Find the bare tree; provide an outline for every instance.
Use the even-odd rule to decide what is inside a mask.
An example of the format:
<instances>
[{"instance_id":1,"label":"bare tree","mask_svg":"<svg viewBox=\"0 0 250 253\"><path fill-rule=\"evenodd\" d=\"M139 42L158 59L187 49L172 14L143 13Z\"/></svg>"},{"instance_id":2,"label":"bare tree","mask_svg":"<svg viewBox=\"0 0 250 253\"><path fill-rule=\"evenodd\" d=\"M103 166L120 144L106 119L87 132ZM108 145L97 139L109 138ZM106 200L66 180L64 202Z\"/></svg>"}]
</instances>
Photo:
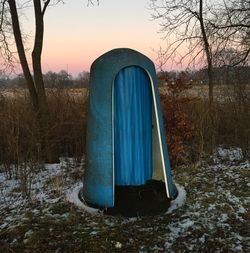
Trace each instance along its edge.
<instances>
[{"instance_id":1,"label":"bare tree","mask_svg":"<svg viewBox=\"0 0 250 253\"><path fill-rule=\"evenodd\" d=\"M161 20L161 30L164 34L164 38L167 42L166 50L160 50L159 55L161 64L165 64L169 60L178 59L178 63L187 62L189 66L199 64L201 67L202 63L207 69L209 87L209 100L211 105L213 101L213 89L214 83L213 66L221 66L226 62L233 66L249 63L250 47L250 0L219 0L215 1L201 0L150 0L150 7L153 12L153 19ZM228 56L229 51L234 52Z\"/></svg>"},{"instance_id":2,"label":"bare tree","mask_svg":"<svg viewBox=\"0 0 250 253\"><path fill-rule=\"evenodd\" d=\"M214 12L214 18L209 22L213 28L215 35L220 42L219 50L215 51L214 57L217 58L217 54L222 60L221 64L227 66L232 66L249 64L250 58L250 0L223 0L223 2L220 6L219 11ZM226 50L230 50L233 52L238 52L230 54L230 62L228 62L228 58L224 63L224 59L221 57L223 52Z\"/></svg>"},{"instance_id":3,"label":"bare tree","mask_svg":"<svg viewBox=\"0 0 250 253\"><path fill-rule=\"evenodd\" d=\"M238 50L230 47L231 48L223 47L225 48L220 48L215 51L213 55L213 63L215 67L235 67L235 66L240 64L244 64L241 57L242 52Z\"/></svg>"},{"instance_id":4,"label":"bare tree","mask_svg":"<svg viewBox=\"0 0 250 253\"><path fill-rule=\"evenodd\" d=\"M209 100L211 105L213 101L213 66L212 55L211 30L208 21L211 14L211 2L200 0L151 0L150 7L154 11L153 18L161 20L161 30L164 34L164 39L168 42L166 50L161 53L161 60L164 65L168 60L178 59L177 63L181 63L187 60L188 66L200 64L205 60L208 73L209 91ZM185 46L185 50L181 49Z\"/></svg>"},{"instance_id":5,"label":"bare tree","mask_svg":"<svg viewBox=\"0 0 250 253\"><path fill-rule=\"evenodd\" d=\"M44 16L47 8L51 2L51 0L42 1L38 0L28 1L27 3L32 4L35 16L35 28L34 45L32 53L32 64L33 76L26 56L26 54L22 34L20 27L18 12L18 8L15 0L8 0L3 2L3 8L5 8L9 11L10 15L10 22L12 26L12 30L14 35L15 43L17 50L20 62L29 92L33 107L33 109L36 114L38 122L39 128L40 143L43 159L50 160L55 160L51 156L50 150L48 146L48 135L50 127L49 113L48 109L46 96L42 72L41 59L42 50L43 46L44 30Z\"/></svg>"},{"instance_id":6,"label":"bare tree","mask_svg":"<svg viewBox=\"0 0 250 253\"><path fill-rule=\"evenodd\" d=\"M38 123L40 130L41 145L45 158L50 153L47 149L47 136L50 126L49 115L42 71L41 57L43 48L44 28L44 19L47 7L64 1L62 0L28 0L23 2L23 6L17 6L17 0L0 0L0 53L3 59L5 59L5 67L7 68L15 64L15 55L11 45L15 44L17 50L18 56L23 72L29 92L34 112L36 113ZM32 60L32 68L29 66L24 45L24 37L20 27L21 27L19 19L19 10L26 7L33 8L35 19L35 27L34 44L31 56ZM89 0L87 4L93 4L93 2Z\"/></svg>"},{"instance_id":7,"label":"bare tree","mask_svg":"<svg viewBox=\"0 0 250 253\"><path fill-rule=\"evenodd\" d=\"M13 38L12 25L11 26L9 11L7 7L7 1L5 0L0 0L0 57L1 71L5 71L8 69L13 68L14 64L14 60L12 51L10 47L11 47L11 42Z\"/></svg>"}]
</instances>

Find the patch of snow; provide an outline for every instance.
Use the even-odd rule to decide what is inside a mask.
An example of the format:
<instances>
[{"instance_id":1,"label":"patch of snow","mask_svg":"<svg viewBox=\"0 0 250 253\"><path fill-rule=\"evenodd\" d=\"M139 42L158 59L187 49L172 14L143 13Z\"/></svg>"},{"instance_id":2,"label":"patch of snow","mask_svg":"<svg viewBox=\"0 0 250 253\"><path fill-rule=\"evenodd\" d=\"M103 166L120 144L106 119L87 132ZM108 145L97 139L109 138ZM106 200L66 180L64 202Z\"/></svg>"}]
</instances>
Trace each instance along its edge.
<instances>
[{"instance_id":1,"label":"patch of snow","mask_svg":"<svg viewBox=\"0 0 250 253\"><path fill-rule=\"evenodd\" d=\"M239 205L240 201L240 199L232 194L229 190L225 190L227 191L224 191L224 194L230 203L237 205Z\"/></svg>"},{"instance_id":2,"label":"patch of snow","mask_svg":"<svg viewBox=\"0 0 250 253\"><path fill-rule=\"evenodd\" d=\"M238 213L242 214L246 213L246 209L242 206L239 206Z\"/></svg>"},{"instance_id":3,"label":"patch of snow","mask_svg":"<svg viewBox=\"0 0 250 253\"><path fill-rule=\"evenodd\" d=\"M128 217L130 218L126 218L122 223L123 224L127 224L132 223L138 220L138 217Z\"/></svg>"},{"instance_id":4,"label":"patch of snow","mask_svg":"<svg viewBox=\"0 0 250 253\"><path fill-rule=\"evenodd\" d=\"M25 233L24 237L26 238L30 237L33 233L33 230L29 230Z\"/></svg>"},{"instance_id":5,"label":"patch of snow","mask_svg":"<svg viewBox=\"0 0 250 253\"><path fill-rule=\"evenodd\" d=\"M250 163L249 160L246 161L239 164L240 169L248 169L249 171L250 167Z\"/></svg>"},{"instance_id":6,"label":"patch of snow","mask_svg":"<svg viewBox=\"0 0 250 253\"><path fill-rule=\"evenodd\" d=\"M209 204L208 211L215 210L216 209L216 205L214 204Z\"/></svg>"},{"instance_id":7,"label":"patch of snow","mask_svg":"<svg viewBox=\"0 0 250 253\"><path fill-rule=\"evenodd\" d=\"M199 242L203 244L205 243L205 235L201 235L203 236L199 238Z\"/></svg>"},{"instance_id":8,"label":"patch of snow","mask_svg":"<svg viewBox=\"0 0 250 253\"><path fill-rule=\"evenodd\" d=\"M111 227L115 226L115 223L110 221L111 220L105 219L104 222L106 225Z\"/></svg>"},{"instance_id":9,"label":"patch of snow","mask_svg":"<svg viewBox=\"0 0 250 253\"><path fill-rule=\"evenodd\" d=\"M126 227L127 223L129 228L133 228L141 233L150 235L160 227L160 237L153 237L151 244L140 248L141 252L157 251L174 252L175 246L181 246L184 251L202 251L206 245L206 241L211 239L222 244L231 252L237 252L245 251L249 244L250 238L241 233L240 226L248 226L247 215L249 209L250 197L247 196L246 192L250 186L248 174L250 167L249 161L240 162L240 156L235 152L228 153L223 160L218 154L222 156L226 155L220 151L217 154L221 163L209 165L204 162L197 166L195 175L184 169L179 177L180 183L186 187L177 185L178 195L176 199L171 202L171 206L166 215L155 217L145 220L137 217L129 218L104 217L100 220L96 221L93 216L88 217L88 228L92 227L92 236L100 232L104 229L117 229L116 226ZM55 213L51 207L53 203L60 203L65 202L65 199L71 203L86 211L89 207L84 205L79 199L79 192L83 185L81 182L73 182L74 178L69 176L69 171L81 170L80 166L76 165L76 161L66 158L58 164L47 164L43 170L38 170L31 183L31 199L26 199L20 192L20 181L13 179L7 180L3 170L0 169L0 229L4 230L14 228L25 223L30 220L29 216L24 214L27 212L34 216L38 217L42 216L60 220L65 219L69 219L70 213L67 211L62 214ZM24 236L25 243L32 238L32 231L28 231ZM129 238L126 243L133 245L138 238ZM58 186L53 184L57 177L63 183ZM187 201L187 204L175 213L172 213L175 209L183 206ZM160 223L159 219L165 220L166 217L167 223ZM185 188L191 196L187 198ZM117 241L113 240L113 247L115 247ZM145 225L143 221L150 221L149 224ZM159 240L164 243L158 245ZM84 215L87 213L83 212L79 215ZM168 223L170 217L172 223ZM221 162L227 159L226 163ZM180 173L177 169L175 173ZM231 153L234 158L230 157ZM157 222L153 222L155 218ZM125 243L123 246L125 251ZM87 233L90 233L87 228ZM59 248L58 252L62 250Z\"/></svg>"},{"instance_id":10,"label":"patch of snow","mask_svg":"<svg viewBox=\"0 0 250 253\"><path fill-rule=\"evenodd\" d=\"M188 218L186 219L182 221L181 220L180 226L182 229L187 230L188 228L193 226L194 225L194 221L193 221Z\"/></svg>"},{"instance_id":11,"label":"patch of snow","mask_svg":"<svg viewBox=\"0 0 250 253\"><path fill-rule=\"evenodd\" d=\"M236 245L234 249L235 249L235 251L239 252L243 252L242 249L243 251L242 245Z\"/></svg>"},{"instance_id":12,"label":"patch of snow","mask_svg":"<svg viewBox=\"0 0 250 253\"><path fill-rule=\"evenodd\" d=\"M35 171L33 176L27 180L30 180L30 198L23 196L21 192L21 188L23 183L19 178L19 180L13 179L7 180L4 170L0 170L0 202L1 210L0 229L6 228L12 224L22 223L25 219L25 217L22 217L25 212L29 210L30 203L39 203L39 205L45 204L43 211L43 213L47 212L45 206L48 204L52 204L57 203L61 201L65 201L65 194L68 189L72 184L72 180L68 176L66 181L65 179L66 168L62 167L61 163L56 164L47 164L42 168L38 166L31 169ZM63 180L61 185L57 186L56 184L53 184L53 180L58 178L59 180ZM34 210L31 209L30 211L34 214L39 211L35 208ZM82 165L78 165L77 169Z\"/></svg>"},{"instance_id":13,"label":"patch of snow","mask_svg":"<svg viewBox=\"0 0 250 253\"><path fill-rule=\"evenodd\" d=\"M97 235L98 233L98 231L93 231L89 234L92 235Z\"/></svg>"},{"instance_id":14,"label":"patch of snow","mask_svg":"<svg viewBox=\"0 0 250 253\"><path fill-rule=\"evenodd\" d=\"M178 192L178 194L177 198L171 201L171 204L167 212L166 213L166 214L170 214L171 213L176 209L182 206L183 206L186 201L186 192L183 186L181 186L177 184L175 184L177 188Z\"/></svg>"},{"instance_id":15,"label":"patch of snow","mask_svg":"<svg viewBox=\"0 0 250 253\"><path fill-rule=\"evenodd\" d=\"M57 163L53 164L45 164L46 171L50 174L56 175L60 173L61 167L61 165Z\"/></svg>"},{"instance_id":16,"label":"patch of snow","mask_svg":"<svg viewBox=\"0 0 250 253\"><path fill-rule=\"evenodd\" d=\"M81 182L79 182L74 185L73 186L70 190L67 191L66 198L70 203L72 203L78 207L86 211L86 212L94 214L100 212L100 210L98 209L93 208L88 206L87 204L82 202L79 198L79 193L82 188L83 188L83 183Z\"/></svg>"},{"instance_id":17,"label":"patch of snow","mask_svg":"<svg viewBox=\"0 0 250 253\"><path fill-rule=\"evenodd\" d=\"M0 225L0 229L2 229L6 228L9 224L8 222L4 222L4 223Z\"/></svg>"},{"instance_id":18,"label":"patch of snow","mask_svg":"<svg viewBox=\"0 0 250 253\"><path fill-rule=\"evenodd\" d=\"M244 221L242 217L241 218L241 214L242 214L246 213L246 209L242 206L242 202L239 198L235 196L228 190L227 190L223 192L224 196L227 198L228 202L232 204L234 209L235 209L235 214L237 219L241 221Z\"/></svg>"},{"instance_id":19,"label":"patch of snow","mask_svg":"<svg viewBox=\"0 0 250 253\"><path fill-rule=\"evenodd\" d=\"M231 236L230 237L235 240L236 238L237 242L236 240L234 244L233 243L234 249L234 250L238 252L242 252L243 248L242 249L242 244L241 244L243 240L243 237L239 235L239 234L235 232L231 232Z\"/></svg>"},{"instance_id":20,"label":"patch of snow","mask_svg":"<svg viewBox=\"0 0 250 253\"><path fill-rule=\"evenodd\" d=\"M228 220L229 219L228 214L224 213L221 215L221 217L220 222L224 222Z\"/></svg>"},{"instance_id":21,"label":"patch of snow","mask_svg":"<svg viewBox=\"0 0 250 253\"><path fill-rule=\"evenodd\" d=\"M30 236L32 236L34 232L31 230L29 230L25 233L23 243L26 244L29 240Z\"/></svg>"},{"instance_id":22,"label":"patch of snow","mask_svg":"<svg viewBox=\"0 0 250 253\"><path fill-rule=\"evenodd\" d=\"M223 146L219 147L214 151L214 160L217 164L220 161L231 161L229 162L242 161L243 159L243 153L241 148L237 147L228 147L230 148L222 147Z\"/></svg>"},{"instance_id":23,"label":"patch of snow","mask_svg":"<svg viewBox=\"0 0 250 253\"><path fill-rule=\"evenodd\" d=\"M159 247L156 245L154 246L150 249L154 252L159 252L165 250L161 247Z\"/></svg>"},{"instance_id":24,"label":"patch of snow","mask_svg":"<svg viewBox=\"0 0 250 253\"><path fill-rule=\"evenodd\" d=\"M166 235L166 239L165 248L170 249L174 242L184 233L191 227L193 227L195 223L194 222L194 221L189 218L188 218L172 223L171 222L168 226L168 230L169 229L171 233Z\"/></svg>"},{"instance_id":25,"label":"patch of snow","mask_svg":"<svg viewBox=\"0 0 250 253\"><path fill-rule=\"evenodd\" d=\"M116 248L121 249L122 248L122 244L120 242L116 242L115 247Z\"/></svg>"}]
</instances>

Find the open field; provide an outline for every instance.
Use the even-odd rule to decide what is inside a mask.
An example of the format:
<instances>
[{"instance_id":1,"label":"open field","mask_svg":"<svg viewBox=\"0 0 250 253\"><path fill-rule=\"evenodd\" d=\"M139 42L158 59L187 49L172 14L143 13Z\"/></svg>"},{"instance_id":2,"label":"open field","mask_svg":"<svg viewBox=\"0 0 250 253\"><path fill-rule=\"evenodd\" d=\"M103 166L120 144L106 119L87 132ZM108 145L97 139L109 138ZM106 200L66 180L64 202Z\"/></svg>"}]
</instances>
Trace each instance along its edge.
<instances>
[{"instance_id":1,"label":"open field","mask_svg":"<svg viewBox=\"0 0 250 253\"><path fill-rule=\"evenodd\" d=\"M3 98L7 98L24 97L29 97L29 93L27 89L22 89L17 88L19 89L0 89L0 100L2 95ZM71 89L65 89L65 91L73 97L76 98L81 98L85 99L87 97L88 93L88 89L86 88L73 88ZM58 88L53 89L51 88L47 88L46 91L49 94L53 93L57 93L57 92L61 93L64 89Z\"/></svg>"},{"instance_id":2,"label":"open field","mask_svg":"<svg viewBox=\"0 0 250 253\"><path fill-rule=\"evenodd\" d=\"M222 100L223 101L225 97L233 97L235 92L240 87L230 85L226 86L227 85L215 85L214 90L214 97L220 101ZM190 89L186 90L183 94L185 96L200 97L198 98L207 99L208 97L208 86L206 85L195 85ZM26 89L16 88L18 89L0 89L0 96L1 96L9 98L17 96L28 96L28 90ZM88 93L88 89L86 88L71 88L67 89L64 89L71 95L75 97L86 97ZM168 88L163 86L162 85L159 89L160 94L168 94ZM56 92L57 90L61 90L61 88L48 88L45 90L49 93L48 94L52 92ZM249 85L242 87L244 88L244 92L249 95L250 93L250 85Z\"/></svg>"},{"instance_id":3,"label":"open field","mask_svg":"<svg viewBox=\"0 0 250 253\"><path fill-rule=\"evenodd\" d=\"M214 98L216 101L223 102L228 100L232 100L235 96L236 91L238 93L242 92L248 95L249 98L250 94L250 85L244 86L244 87L228 85L229 86L223 85L215 85L214 88ZM188 97L196 97L200 98L204 100L208 100L208 88L210 88L206 85L194 85L196 86L192 86L192 88L184 91L182 95ZM166 87L159 87L159 90L160 94L168 94L168 88Z\"/></svg>"}]
</instances>

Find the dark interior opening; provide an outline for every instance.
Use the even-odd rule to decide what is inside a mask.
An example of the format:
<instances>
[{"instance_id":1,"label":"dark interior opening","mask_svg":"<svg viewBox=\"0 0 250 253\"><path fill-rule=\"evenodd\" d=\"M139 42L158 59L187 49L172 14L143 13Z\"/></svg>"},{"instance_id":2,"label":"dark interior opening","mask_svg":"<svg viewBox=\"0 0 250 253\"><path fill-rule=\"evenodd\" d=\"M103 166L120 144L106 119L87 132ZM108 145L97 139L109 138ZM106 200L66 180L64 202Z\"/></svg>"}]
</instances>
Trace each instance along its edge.
<instances>
[{"instance_id":1,"label":"dark interior opening","mask_svg":"<svg viewBox=\"0 0 250 253\"><path fill-rule=\"evenodd\" d=\"M114 207L110 208L105 208L94 205L90 203L86 203L91 207L101 209L104 213L104 214L116 216L133 217L152 216L162 214L166 212L170 206L172 199L167 198L166 192L165 183L161 181L155 180L148 180L145 185L133 186L115 186L115 203ZM81 198L81 192L80 194L80 200Z\"/></svg>"},{"instance_id":2,"label":"dark interior opening","mask_svg":"<svg viewBox=\"0 0 250 253\"><path fill-rule=\"evenodd\" d=\"M112 208L108 208L104 210L104 213L110 215L121 215L127 217L147 216L151 216L158 215L164 213L169 209L170 203L172 199L167 198L165 184L164 182L155 180L148 180L145 185L133 186L115 186L115 206Z\"/></svg>"}]
</instances>

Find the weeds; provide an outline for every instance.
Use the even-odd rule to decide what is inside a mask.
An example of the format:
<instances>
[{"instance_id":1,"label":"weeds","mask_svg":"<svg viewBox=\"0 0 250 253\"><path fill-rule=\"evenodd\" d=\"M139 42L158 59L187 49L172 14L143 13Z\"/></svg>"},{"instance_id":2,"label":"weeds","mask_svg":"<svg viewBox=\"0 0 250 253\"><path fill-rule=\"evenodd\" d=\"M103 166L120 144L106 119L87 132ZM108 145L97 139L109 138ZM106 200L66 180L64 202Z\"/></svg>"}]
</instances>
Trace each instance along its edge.
<instances>
[{"instance_id":1,"label":"weeds","mask_svg":"<svg viewBox=\"0 0 250 253\"><path fill-rule=\"evenodd\" d=\"M250 102L250 96L249 91L241 89L239 85L236 90L241 90L241 92L236 91L234 87L230 86L226 88L225 87L220 91L223 95L223 99L219 99L214 102L211 115L208 110L208 102L205 100L200 100L188 105L190 113L197 125L197 134L195 137L195 141L197 148L197 153L201 156L207 153L211 153L213 149L219 145L233 146L241 148L245 156L249 155L250 139L249 140L250 132L250 114L249 110Z\"/></svg>"},{"instance_id":2,"label":"weeds","mask_svg":"<svg viewBox=\"0 0 250 253\"><path fill-rule=\"evenodd\" d=\"M39 142L39 129L36 121L36 117L30 105L30 100L26 92L15 92L9 97L0 94L0 102L1 106L0 113L0 164L2 164L2 168L9 179L14 178L20 178L22 193L29 197L30 193L30 185L36 168L42 168L42 163L41 146ZM47 91L50 114L52 125L47 134L49 137L49 150L54 153L50 156L58 158L62 156L74 157L75 159L80 161L83 155L85 144L86 106L86 91L78 90L77 95L72 96L71 91L66 89L52 89Z\"/></svg>"}]
</instances>

